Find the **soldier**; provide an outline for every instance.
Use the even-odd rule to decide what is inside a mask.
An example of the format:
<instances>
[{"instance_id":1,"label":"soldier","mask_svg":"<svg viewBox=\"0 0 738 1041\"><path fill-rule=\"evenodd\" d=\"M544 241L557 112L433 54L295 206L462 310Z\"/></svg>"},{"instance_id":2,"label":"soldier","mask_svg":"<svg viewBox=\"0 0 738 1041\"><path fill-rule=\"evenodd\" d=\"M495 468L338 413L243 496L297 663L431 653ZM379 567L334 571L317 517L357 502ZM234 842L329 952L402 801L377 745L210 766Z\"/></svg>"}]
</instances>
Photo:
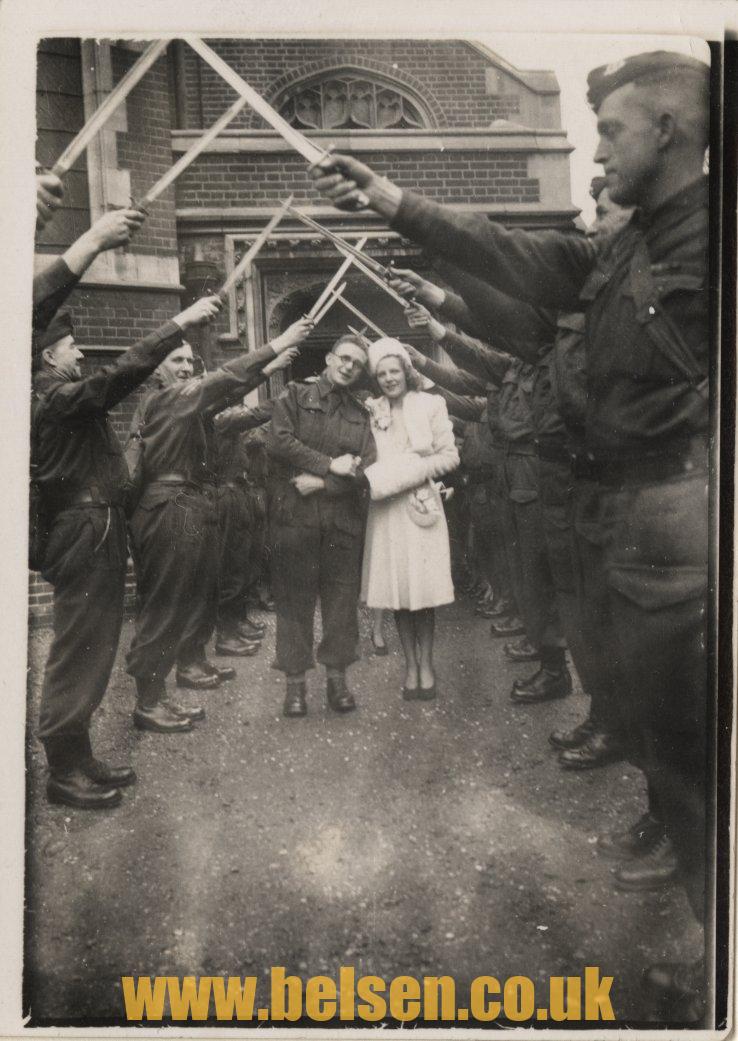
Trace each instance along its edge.
<instances>
[{"instance_id":1,"label":"soldier","mask_svg":"<svg viewBox=\"0 0 738 1041\"><path fill-rule=\"evenodd\" d=\"M122 623L127 552L123 504L128 475L119 442L108 421L108 412L143 382L183 338L183 331L210 318L219 309L216 301L200 300L122 355L115 364L83 378L80 365L83 355L75 343L69 313L59 312L38 336L41 367L34 380L31 453L33 480L40 489L50 530L40 570L54 588L54 635L43 684L39 731L49 763L48 797L51 801L79 808L103 808L117 805L121 799L119 788L136 780L131 768L111 768L93 757L89 734L90 721L105 692L116 653Z\"/></svg>"},{"instance_id":2,"label":"soldier","mask_svg":"<svg viewBox=\"0 0 738 1041\"><path fill-rule=\"evenodd\" d=\"M698 920L704 918L708 765L706 632L708 540L707 489L710 351L707 270L708 196L704 167L709 121L709 68L695 59L676 53L656 52L632 57L589 73L589 100L597 115L600 139L595 160L602 163L613 202L639 207L624 230L601 246L565 233L507 230L482 217L457 216L378 177L354 159L331 157L337 173L316 172L320 185L340 206L357 206L359 188L400 233L436 251L516 297L571 312L586 304L588 391L584 448L579 464L598 481L597 507L604 534L604 553L612 620L613 652L622 660L630 758L645 770L651 798L675 848L685 888ZM669 1001L681 1000L694 1018L704 986L703 967L654 966L646 982ZM627 857L643 840L640 824L611 840ZM660 852L656 846L646 867L657 868Z\"/></svg>"},{"instance_id":3,"label":"soldier","mask_svg":"<svg viewBox=\"0 0 738 1041\"><path fill-rule=\"evenodd\" d=\"M220 538L220 574L218 598L216 652L223 655L249 656L255 653L264 635L264 629L247 620L247 597L249 586L254 577L250 566L253 559L256 521L247 453L242 435L267 423L271 419L273 399L253 407L242 404L223 411L214 418L218 444L218 503ZM289 362L293 349L281 355Z\"/></svg>"},{"instance_id":4,"label":"soldier","mask_svg":"<svg viewBox=\"0 0 738 1041\"><path fill-rule=\"evenodd\" d=\"M505 446L500 474L501 525L514 597L519 606L526 635L522 642L506 644L506 655L513 660L529 660L540 657L540 669L526 680L515 680L511 694L513 702L529 704L567 696L571 689L571 678L566 664L564 641L560 630L554 585L546 549L543 516L539 493L539 464L536 457L531 399L537 369L525 361L525 356L540 362L539 342L547 340L551 321L541 319L537 332L533 330L535 314L530 323L531 343L517 345L511 336L505 337L506 346L523 356L515 359L485 343L448 329L418 303L407 318L413 326L427 328L432 338L441 343L452 359L476 375L497 383L500 387L497 415L498 434L497 443ZM506 326L515 326L509 312L521 313L522 322L531 317L515 302L500 296L498 324L502 333ZM515 618L492 621L492 635L515 635L523 627Z\"/></svg>"},{"instance_id":5,"label":"soldier","mask_svg":"<svg viewBox=\"0 0 738 1041\"><path fill-rule=\"evenodd\" d=\"M351 392L368 363L365 339L349 334L338 339L326 357L326 368L318 379L291 383L277 400L267 438L267 448L275 464L269 482L269 515L272 550L272 580L277 609L276 667L287 675L284 716L299 717L307 713L305 671L313 666L313 624L316 601L320 596L323 635L316 657L327 669L327 704L336 712L349 712L357 706L345 680L345 670L357 657L358 631L357 612L367 495L356 477L375 457L367 410Z\"/></svg>"},{"instance_id":6,"label":"soldier","mask_svg":"<svg viewBox=\"0 0 738 1041\"><path fill-rule=\"evenodd\" d=\"M212 414L238 400L268 377L270 364L291 346L302 341L313 326L309 320L301 319L263 349L242 355L200 379L194 380L192 348L186 343L169 355L156 371L161 387L146 400L138 430L143 448L144 488L130 522L139 600L135 634L128 655L127 670L136 680L137 702L133 717L136 728L164 733L192 730L192 722L204 715L201 709L184 709L166 698L166 679L176 661L178 665L178 685L209 689L227 677L204 659L204 645L212 630L217 603L218 558L215 438Z\"/></svg>"}]
</instances>

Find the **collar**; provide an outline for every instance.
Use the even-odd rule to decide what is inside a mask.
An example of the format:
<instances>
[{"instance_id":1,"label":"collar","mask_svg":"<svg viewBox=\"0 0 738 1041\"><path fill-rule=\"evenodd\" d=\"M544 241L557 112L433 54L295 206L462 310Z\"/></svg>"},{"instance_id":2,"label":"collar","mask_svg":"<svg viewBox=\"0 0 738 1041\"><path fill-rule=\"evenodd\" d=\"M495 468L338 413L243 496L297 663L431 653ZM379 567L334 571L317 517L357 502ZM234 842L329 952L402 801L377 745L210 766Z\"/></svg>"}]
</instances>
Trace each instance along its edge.
<instances>
[{"instance_id":1,"label":"collar","mask_svg":"<svg viewBox=\"0 0 738 1041\"><path fill-rule=\"evenodd\" d=\"M343 388L338 387L330 380L325 370L318 379L317 384L318 392L320 397L323 398L327 397L331 392L335 391L339 393Z\"/></svg>"},{"instance_id":2,"label":"collar","mask_svg":"<svg viewBox=\"0 0 738 1041\"><path fill-rule=\"evenodd\" d=\"M669 223L675 219L679 220L688 214L708 205L708 193L709 187L708 178L704 175L671 196L649 214L640 208L636 209L631 220L638 226L645 229L662 226Z\"/></svg>"}]
</instances>

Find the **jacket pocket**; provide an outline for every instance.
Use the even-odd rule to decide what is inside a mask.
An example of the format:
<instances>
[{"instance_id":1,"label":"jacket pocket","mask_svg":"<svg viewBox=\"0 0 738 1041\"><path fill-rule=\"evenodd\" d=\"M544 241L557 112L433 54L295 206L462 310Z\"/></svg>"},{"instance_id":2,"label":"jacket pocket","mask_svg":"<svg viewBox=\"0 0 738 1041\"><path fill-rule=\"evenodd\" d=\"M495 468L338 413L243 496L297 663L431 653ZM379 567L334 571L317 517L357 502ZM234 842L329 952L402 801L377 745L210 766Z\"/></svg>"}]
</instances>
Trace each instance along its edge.
<instances>
[{"instance_id":1,"label":"jacket pocket","mask_svg":"<svg viewBox=\"0 0 738 1041\"><path fill-rule=\"evenodd\" d=\"M705 596L707 589L708 546L708 509L707 488L704 474L691 477L628 489L605 496L603 500L603 520L606 533L605 566L609 585L646 610L654 610Z\"/></svg>"}]
</instances>

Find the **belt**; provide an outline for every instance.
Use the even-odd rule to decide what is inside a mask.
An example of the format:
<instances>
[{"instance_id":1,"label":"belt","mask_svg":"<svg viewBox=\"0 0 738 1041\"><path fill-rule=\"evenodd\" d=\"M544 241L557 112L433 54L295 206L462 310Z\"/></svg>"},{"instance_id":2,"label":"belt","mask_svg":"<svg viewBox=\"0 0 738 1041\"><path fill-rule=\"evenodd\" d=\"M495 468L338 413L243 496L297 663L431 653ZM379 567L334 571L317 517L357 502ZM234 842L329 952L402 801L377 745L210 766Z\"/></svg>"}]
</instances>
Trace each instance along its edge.
<instances>
[{"instance_id":1,"label":"belt","mask_svg":"<svg viewBox=\"0 0 738 1041\"><path fill-rule=\"evenodd\" d=\"M564 444L556 443L536 442L536 449L539 458L545 461L573 465L576 458L576 453L570 448Z\"/></svg>"},{"instance_id":2,"label":"belt","mask_svg":"<svg viewBox=\"0 0 738 1041\"><path fill-rule=\"evenodd\" d=\"M99 495L88 489L83 489L69 496L61 497L58 501L58 505L60 509L64 509L75 506L88 505L103 507L107 507L120 504L113 503L108 499L103 499Z\"/></svg>"},{"instance_id":3,"label":"belt","mask_svg":"<svg viewBox=\"0 0 738 1041\"><path fill-rule=\"evenodd\" d=\"M505 446L505 450L508 455L535 456L537 454L535 442L522 440L523 441L508 441Z\"/></svg>"},{"instance_id":4,"label":"belt","mask_svg":"<svg viewBox=\"0 0 738 1041\"><path fill-rule=\"evenodd\" d=\"M622 460L598 460L589 453L577 455L573 461L573 472L575 476L608 484L636 483L646 483L662 481L675 477L702 473L707 474L707 459L706 447L703 453L696 451L681 455L658 455Z\"/></svg>"},{"instance_id":5,"label":"belt","mask_svg":"<svg viewBox=\"0 0 738 1041\"><path fill-rule=\"evenodd\" d=\"M481 485L486 483L493 479L496 475L495 471L491 469L489 470L483 470L467 471L467 485L472 486Z\"/></svg>"},{"instance_id":6,"label":"belt","mask_svg":"<svg viewBox=\"0 0 738 1041\"><path fill-rule=\"evenodd\" d=\"M150 483L181 484L196 484L196 482L182 473L172 472L157 474L150 478Z\"/></svg>"}]
</instances>

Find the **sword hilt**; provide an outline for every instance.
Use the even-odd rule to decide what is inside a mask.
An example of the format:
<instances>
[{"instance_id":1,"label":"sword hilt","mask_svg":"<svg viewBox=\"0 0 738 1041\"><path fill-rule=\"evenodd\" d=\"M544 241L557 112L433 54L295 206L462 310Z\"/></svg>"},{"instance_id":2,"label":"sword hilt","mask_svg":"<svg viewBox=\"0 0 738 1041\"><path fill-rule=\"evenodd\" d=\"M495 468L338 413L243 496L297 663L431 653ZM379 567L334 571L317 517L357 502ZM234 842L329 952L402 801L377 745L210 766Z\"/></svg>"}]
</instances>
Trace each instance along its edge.
<instances>
[{"instance_id":1,"label":"sword hilt","mask_svg":"<svg viewBox=\"0 0 738 1041\"><path fill-rule=\"evenodd\" d=\"M323 155L308 166L308 172L312 171L315 167L320 167L331 154L335 150L335 146L331 144L323 151ZM351 206L351 211L355 212L369 207L369 198L361 191L359 191L359 196Z\"/></svg>"}]
</instances>

